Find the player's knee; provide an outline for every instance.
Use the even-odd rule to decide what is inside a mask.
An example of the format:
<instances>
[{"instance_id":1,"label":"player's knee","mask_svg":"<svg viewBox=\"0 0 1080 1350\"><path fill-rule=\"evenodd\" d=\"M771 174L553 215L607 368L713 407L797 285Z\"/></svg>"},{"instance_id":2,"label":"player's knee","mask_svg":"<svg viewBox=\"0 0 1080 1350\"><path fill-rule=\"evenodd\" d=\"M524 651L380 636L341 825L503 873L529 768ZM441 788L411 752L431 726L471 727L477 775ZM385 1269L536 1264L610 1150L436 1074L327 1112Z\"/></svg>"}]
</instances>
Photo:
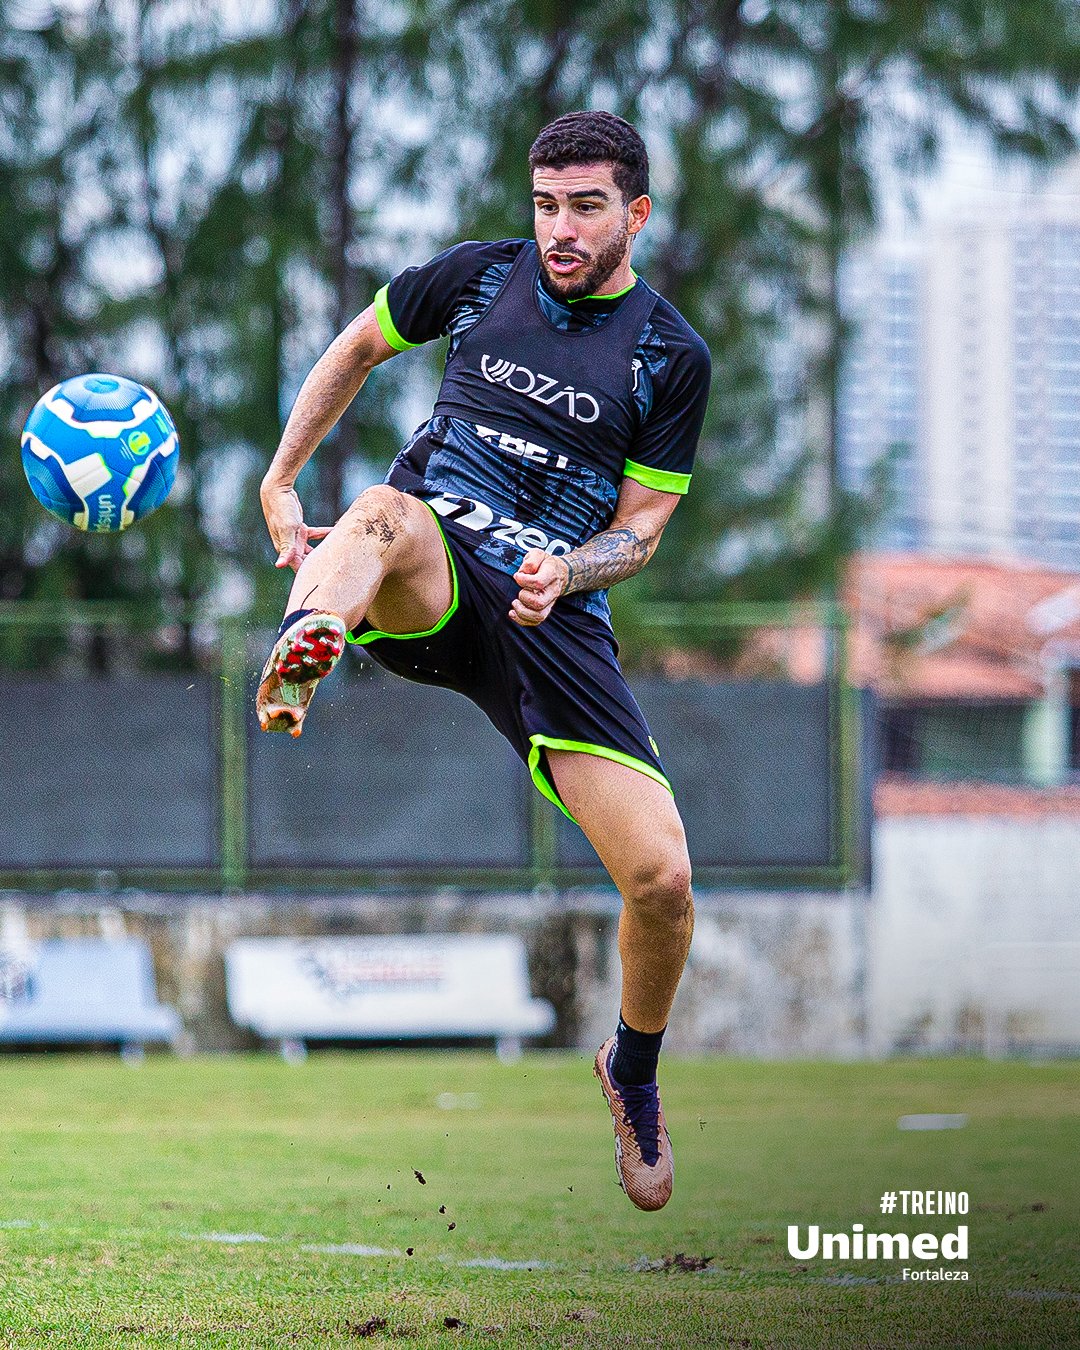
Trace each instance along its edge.
<instances>
[{"instance_id":1,"label":"player's knee","mask_svg":"<svg viewBox=\"0 0 1080 1350\"><path fill-rule=\"evenodd\" d=\"M692 876L690 862L685 853L675 853L642 864L633 870L625 899L641 917L658 921L683 919L690 902Z\"/></svg>"},{"instance_id":2,"label":"player's knee","mask_svg":"<svg viewBox=\"0 0 1080 1350\"><path fill-rule=\"evenodd\" d=\"M341 524L352 532L374 538L384 549L388 549L409 533L411 516L403 493L386 484L376 484L366 489L356 497L342 518Z\"/></svg>"}]
</instances>

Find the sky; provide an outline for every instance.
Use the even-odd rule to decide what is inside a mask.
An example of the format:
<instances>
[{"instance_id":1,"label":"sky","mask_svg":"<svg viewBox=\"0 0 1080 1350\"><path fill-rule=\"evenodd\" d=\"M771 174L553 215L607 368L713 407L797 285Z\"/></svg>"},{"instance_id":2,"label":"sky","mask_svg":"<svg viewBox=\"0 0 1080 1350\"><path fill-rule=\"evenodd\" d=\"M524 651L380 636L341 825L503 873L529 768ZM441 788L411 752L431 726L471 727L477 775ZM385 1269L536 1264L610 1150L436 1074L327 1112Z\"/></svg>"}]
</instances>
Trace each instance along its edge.
<instances>
[{"instance_id":1,"label":"sky","mask_svg":"<svg viewBox=\"0 0 1080 1350\"><path fill-rule=\"evenodd\" d=\"M882 233L893 241L920 235L935 224L986 209L1009 212L1031 196L1053 194L1080 197L1080 158L1048 170L1032 164L1005 163L995 156L986 141L954 123L941 126L942 150L935 172L916 178L902 178L887 172L883 186ZM1073 123L1080 138L1080 102ZM904 197L914 200L914 215Z\"/></svg>"}]
</instances>

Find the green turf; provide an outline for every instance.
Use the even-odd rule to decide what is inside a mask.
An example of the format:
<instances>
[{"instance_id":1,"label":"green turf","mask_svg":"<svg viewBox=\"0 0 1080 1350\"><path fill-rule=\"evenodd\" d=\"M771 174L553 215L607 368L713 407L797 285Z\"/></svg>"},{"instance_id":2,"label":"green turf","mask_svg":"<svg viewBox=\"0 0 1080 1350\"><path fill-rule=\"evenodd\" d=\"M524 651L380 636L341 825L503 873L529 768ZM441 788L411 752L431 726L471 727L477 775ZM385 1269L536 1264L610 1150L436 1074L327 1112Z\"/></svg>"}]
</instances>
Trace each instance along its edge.
<instances>
[{"instance_id":1,"label":"green turf","mask_svg":"<svg viewBox=\"0 0 1080 1350\"><path fill-rule=\"evenodd\" d=\"M318 1055L296 1067L265 1057L149 1061L137 1070L106 1058L0 1059L0 1140L5 1164L0 1214L0 1346L458 1346L1035 1347L1080 1346L1080 1278L1076 1256L1080 1194L1080 1065L927 1061L834 1065L668 1060L663 1081L677 1159L676 1197L660 1215L639 1214L614 1185L610 1125L585 1058L539 1054L507 1067L482 1054ZM941 1232L958 1221L879 1215L882 1191L916 1187L970 1191L971 1283L899 1284L901 1262L798 1262L786 1253L786 1225ZM966 1112L966 1130L900 1133L898 1115L923 1111ZM641 1268L678 1254L713 1259L703 1272ZM489 1259L543 1263L532 1270L494 1269L460 1263ZM337 1243L382 1248L386 1256L318 1251ZM225 1243L206 1240L212 1234L260 1234L266 1241ZM454 1110L437 1105L439 1093L457 1094Z\"/></svg>"}]
</instances>

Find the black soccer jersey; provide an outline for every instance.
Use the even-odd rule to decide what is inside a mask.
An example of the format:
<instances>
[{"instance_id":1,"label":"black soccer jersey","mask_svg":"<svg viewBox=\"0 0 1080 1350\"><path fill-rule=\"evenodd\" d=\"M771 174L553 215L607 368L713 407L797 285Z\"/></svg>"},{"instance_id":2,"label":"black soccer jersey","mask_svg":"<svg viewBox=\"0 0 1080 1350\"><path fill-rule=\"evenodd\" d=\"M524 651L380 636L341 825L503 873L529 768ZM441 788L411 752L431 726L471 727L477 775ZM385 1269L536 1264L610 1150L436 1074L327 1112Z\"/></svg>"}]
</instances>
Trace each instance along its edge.
<instances>
[{"instance_id":1,"label":"black soccer jersey","mask_svg":"<svg viewBox=\"0 0 1080 1350\"><path fill-rule=\"evenodd\" d=\"M640 278L622 294L562 303L544 289L537 247L529 240L508 240L489 244L463 243L399 275L375 297L376 314L385 340L398 351L449 334L450 348L433 418L416 432L392 466L387 481L426 500L437 513L465 529L479 559L512 574L528 549L541 548L553 554L568 552L608 526L623 477L669 492L686 493L709 390L709 349L679 314ZM606 596L600 592L563 598L606 617Z\"/></svg>"}]
</instances>

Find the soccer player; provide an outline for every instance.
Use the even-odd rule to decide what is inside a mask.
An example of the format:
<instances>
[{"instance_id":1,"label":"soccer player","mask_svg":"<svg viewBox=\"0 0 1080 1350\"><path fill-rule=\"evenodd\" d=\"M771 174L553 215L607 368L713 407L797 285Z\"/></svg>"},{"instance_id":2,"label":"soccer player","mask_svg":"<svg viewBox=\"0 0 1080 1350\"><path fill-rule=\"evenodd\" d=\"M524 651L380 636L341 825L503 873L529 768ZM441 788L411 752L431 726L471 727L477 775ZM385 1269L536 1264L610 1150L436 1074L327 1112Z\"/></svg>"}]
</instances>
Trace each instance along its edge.
<instances>
[{"instance_id":1,"label":"soccer player","mask_svg":"<svg viewBox=\"0 0 1080 1350\"><path fill-rule=\"evenodd\" d=\"M655 743L619 668L605 589L644 568L689 481L709 388L709 349L678 312L631 269L631 245L650 217L647 148L631 125L606 111L574 112L543 128L529 152L536 238L462 243L395 277L331 344L305 380L260 491L278 566L296 570L281 632L264 669L256 706L262 730L299 734L313 694L349 642L362 644L378 663L405 678L459 690L479 706L525 761L538 789L583 829L621 893L622 1003L616 1034L599 1049L594 1068L614 1119L617 1172L625 1193L641 1209L659 1209L671 1195L674 1159L655 1080L659 1050L692 933L691 874L683 827ZM362 492L331 529L306 526L294 485L301 469L378 364L443 334L451 341L433 417L415 432L381 484Z\"/></svg>"}]
</instances>

